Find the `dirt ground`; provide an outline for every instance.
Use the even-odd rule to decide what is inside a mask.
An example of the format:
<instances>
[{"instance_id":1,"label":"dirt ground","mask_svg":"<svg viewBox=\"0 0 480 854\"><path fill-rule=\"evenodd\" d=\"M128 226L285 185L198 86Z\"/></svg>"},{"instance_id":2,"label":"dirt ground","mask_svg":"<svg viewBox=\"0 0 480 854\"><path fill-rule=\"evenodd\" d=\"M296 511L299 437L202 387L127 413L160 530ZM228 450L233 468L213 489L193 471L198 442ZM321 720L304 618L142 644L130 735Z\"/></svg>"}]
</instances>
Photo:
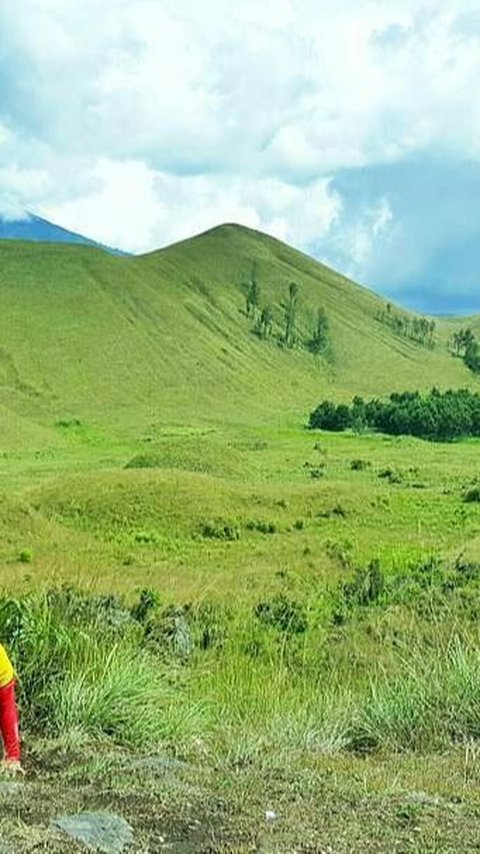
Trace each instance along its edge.
<instances>
[{"instance_id":1,"label":"dirt ground","mask_svg":"<svg viewBox=\"0 0 480 854\"><path fill-rule=\"evenodd\" d=\"M26 761L27 777L14 787L0 786L0 854L47 851L53 854L69 854L87 849L50 825L59 816L90 812L113 813L126 819L134 830L134 844L127 849L134 854L169 852L176 854L239 852L295 852L323 854L430 852L480 852L479 822L480 818L479 777L475 763L467 767L461 750L447 757L426 758L404 757L370 759L299 757L288 765L271 762L263 767L207 767L164 756L135 756L116 749L77 751L42 745L31 752ZM414 787L421 779L424 789Z\"/></svg>"}]
</instances>

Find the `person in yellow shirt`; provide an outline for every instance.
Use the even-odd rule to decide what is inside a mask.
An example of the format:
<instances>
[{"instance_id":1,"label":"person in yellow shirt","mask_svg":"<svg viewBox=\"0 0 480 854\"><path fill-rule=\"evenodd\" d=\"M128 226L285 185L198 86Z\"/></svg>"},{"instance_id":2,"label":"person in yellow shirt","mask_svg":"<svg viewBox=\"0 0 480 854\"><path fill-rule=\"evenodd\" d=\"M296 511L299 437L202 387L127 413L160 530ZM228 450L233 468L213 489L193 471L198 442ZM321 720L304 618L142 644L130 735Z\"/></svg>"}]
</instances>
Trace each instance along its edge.
<instances>
[{"instance_id":1,"label":"person in yellow shirt","mask_svg":"<svg viewBox=\"0 0 480 854\"><path fill-rule=\"evenodd\" d=\"M3 769L13 772L23 773L21 762L21 752L19 732L18 714L15 695L15 672L5 649L0 643L0 730L4 747L4 759L2 765Z\"/></svg>"}]
</instances>

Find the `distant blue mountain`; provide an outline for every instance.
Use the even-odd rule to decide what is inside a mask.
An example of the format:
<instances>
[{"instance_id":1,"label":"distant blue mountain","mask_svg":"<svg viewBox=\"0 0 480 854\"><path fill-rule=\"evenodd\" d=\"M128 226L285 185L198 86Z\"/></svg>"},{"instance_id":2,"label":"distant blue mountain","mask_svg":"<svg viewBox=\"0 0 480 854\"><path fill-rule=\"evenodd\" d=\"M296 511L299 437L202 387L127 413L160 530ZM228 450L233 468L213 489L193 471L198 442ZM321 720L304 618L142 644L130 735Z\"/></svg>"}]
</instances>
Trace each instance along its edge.
<instances>
[{"instance_id":1,"label":"distant blue mountain","mask_svg":"<svg viewBox=\"0 0 480 854\"><path fill-rule=\"evenodd\" d=\"M0 215L0 239L10 239L43 242L78 244L86 245L102 249L113 254L122 255L129 254L116 249L111 248L74 232L69 231L44 219L28 212L24 218L15 220L5 219Z\"/></svg>"}]
</instances>

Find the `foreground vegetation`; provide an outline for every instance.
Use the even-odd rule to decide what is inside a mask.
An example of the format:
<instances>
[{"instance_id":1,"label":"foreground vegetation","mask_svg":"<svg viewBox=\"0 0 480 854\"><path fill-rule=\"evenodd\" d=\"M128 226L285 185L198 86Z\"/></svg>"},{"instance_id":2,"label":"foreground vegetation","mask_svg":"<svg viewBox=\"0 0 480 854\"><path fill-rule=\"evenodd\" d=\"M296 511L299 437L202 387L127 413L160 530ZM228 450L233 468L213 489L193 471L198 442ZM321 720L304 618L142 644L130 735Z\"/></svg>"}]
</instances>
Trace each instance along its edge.
<instances>
[{"instance_id":1,"label":"foreground vegetation","mask_svg":"<svg viewBox=\"0 0 480 854\"><path fill-rule=\"evenodd\" d=\"M373 851L398 850L455 851L455 833L470 846L476 803L480 659L478 653L478 591L480 580L478 488L473 471L479 450L476 439L444 446L406 437L317 433L301 429L158 430L152 440L105 445L84 423L58 427L70 437L71 454L4 454L1 571L5 589L0 606L0 633L10 647L20 673L27 770L41 769L39 792L55 812L68 808L68 786L85 786L82 804L88 809L102 802L102 788L111 786L110 802L132 819L146 850L154 850L161 789L161 813L175 838L197 839L193 850L252 850L258 838L281 849L350 851L356 844ZM122 762L158 756L181 764L179 782L174 772L122 771ZM195 803L206 833L199 841L192 830L188 804ZM147 786L150 812L138 823L138 798ZM282 820L267 826L262 817L268 809L281 812ZM16 838L6 811L1 826ZM25 810L25 840L33 816ZM361 817L351 818L354 803Z\"/></svg>"},{"instance_id":2,"label":"foreground vegetation","mask_svg":"<svg viewBox=\"0 0 480 854\"><path fill-rule=\"evenodd\" d=\"M449 567L433 559L386 578L378 562L347 572L345 580L332 587L318 585L313 578L304 580L308 591L300 597L285 573L270 597L248 607L208 601L165 606L156 592L146 589L131 606L115 596L92 597L67 588L0 602L1 631L20 667L25 726L38 734L80 738L107 736L117 743L158 747L161 743L187 754L202 745L202 753L236 762L260 760L271 751L312 750L317 753L423 750L438 750L479 736L480 656L478 649L478 599L480 565L459 560Z\"/></svg>"},{"instance_id":3,"label":"foreground vegetation","mask_svg":"<svg viewBox=\"0 0 480 854\"><path fill-rule=\"evenodd\" d=\"M103 803L129 819L137 834L137 852L172 850L243 852L255 850L348 852L357 844L367 851L475 851L478 813L480 672L478 625L479 564L441 564L433 559L422 565L406 567L402 575L385 577L378 563L346 573L345 580L325 591L311 578L301 598L288 578L280 578L277 592L249 607L204 601L175 607L163 605L154 591L145 591L128 605L116 596L93 597L67 588L0 602L0 628L21 668L21 699L30 793L37 792L41 810L22 797L16 824L7 804L0 799L0 828L17 853L43 841L47 851L70 851L64 838L52 836L45 820L69 811L96 809Z\"/></svg>"}]
</instances>

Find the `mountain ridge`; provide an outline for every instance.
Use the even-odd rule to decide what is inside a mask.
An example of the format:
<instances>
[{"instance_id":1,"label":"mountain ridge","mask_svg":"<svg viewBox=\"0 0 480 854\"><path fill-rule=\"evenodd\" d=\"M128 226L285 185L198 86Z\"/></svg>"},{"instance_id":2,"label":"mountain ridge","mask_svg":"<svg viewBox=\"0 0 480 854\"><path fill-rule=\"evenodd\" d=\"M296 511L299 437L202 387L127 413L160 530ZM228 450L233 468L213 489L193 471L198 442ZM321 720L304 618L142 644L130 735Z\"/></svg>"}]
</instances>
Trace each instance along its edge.
<instances>
[{"instance_id":1,"label":"mountain ridge","mask_svg":"<svg viewBox=\"0 0 480 854\"><path fill-rule=\"evenodd\" d=\"M118 249L110 247L76 232L67 229L31 212L27 211L24 217L15 219L0 216L0 240L22 240L28 242L35 242L61 244L84 245L98 248L116 255L128 255L128 253Z\"/></svg>"}]
</instances>

